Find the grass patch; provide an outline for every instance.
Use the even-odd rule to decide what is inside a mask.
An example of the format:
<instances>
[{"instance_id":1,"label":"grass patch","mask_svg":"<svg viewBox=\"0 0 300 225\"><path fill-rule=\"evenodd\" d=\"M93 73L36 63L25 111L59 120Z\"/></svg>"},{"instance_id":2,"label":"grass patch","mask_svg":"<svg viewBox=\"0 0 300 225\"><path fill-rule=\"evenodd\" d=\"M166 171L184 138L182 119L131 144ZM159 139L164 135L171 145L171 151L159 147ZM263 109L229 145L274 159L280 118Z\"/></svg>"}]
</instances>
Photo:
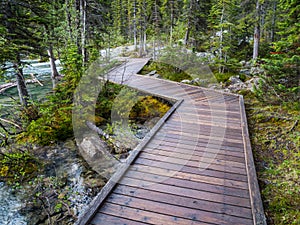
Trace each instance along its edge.
<instances>
[{"instance_id":1,"label":"grass patch","mask_svg":"<svg viewBox=\"0 0 300 225\"><path fill-rule=\"evenodd\" d=\"M173 81L180 82L183 80L191 80L192 78L192 77L180 69L168 64L151 61L148 65L146 65L140 73L143 75L145 75L151 72L151 71L155 71L164 79L170 80Z\"/></svg>"},{"instance_id":2,"label":"grass patch","mask_svg":"<svg viewBox=\"0 0 300 225\"><path fill-rule=\"evenodd\" d=\"M253 94L247 94L245 99L251 142L255 158L259 182L261 189L265 212L268 220L268 224L276 224L281 225L300 224L300 152L299 148L300 144L300 118L299 111L279 105L268 105L255 98Z\"/></svg>"}]
</instances>

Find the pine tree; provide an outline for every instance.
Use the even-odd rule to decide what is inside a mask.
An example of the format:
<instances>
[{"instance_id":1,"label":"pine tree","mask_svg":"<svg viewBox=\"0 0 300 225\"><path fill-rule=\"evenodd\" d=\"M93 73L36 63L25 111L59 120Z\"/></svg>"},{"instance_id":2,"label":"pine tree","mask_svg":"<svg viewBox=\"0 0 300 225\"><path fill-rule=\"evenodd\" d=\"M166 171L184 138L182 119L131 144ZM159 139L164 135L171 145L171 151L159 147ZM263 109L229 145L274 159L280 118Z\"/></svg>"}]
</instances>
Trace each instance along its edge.
<instances>
[{"instance_id":1,"label":"pine tree","mask_svg":"<svg viewBox=\"0 0 300 225\"><path fill-rule=\"evenodd\" d=\"M225 0L218 0L214 2L212 7L210 11L210 15L209 19L212 30L211 47L213 53L217 55L220 63L219 70L220 74L221 73L225 72L225 64L229 63L230 56L234 56L234 53L230 54L235 51L235 47L239 41L236 36L237 28L237 22L240 11L238 6L237 1Z\"/></svg>"},{"instance_id":2,"label":"pine tree","mask_svg":"<svg viewBox=\"0 0 300 225\"><path fill-rule=\"evenodd\" d=\"M23 106L28 106L29 95L27 89L23 72L23 64L21 60L23 56L27 56L30 54L42 54L43 50L41 43L42 43L42 39L39 35L41 30L39 25L45 22L44 18L38 16L36 12L40 12L38 7L34 7L37 5L35 1L18 1L6 0L2 2L1 7L0 17L2 30L4 31L1 35L1 39L3 40L5 45L0 46L5 54L1 54L1 62L11 62L15 71L18 90L20 101Z\"/></svg>"},{"instance_id":3,"label":"pine tree","mask_svg":"<svg viewBox=\"0 0 300 225\"><path fill-rule=\"evenodd\" d=\"M277 100L290 102L297 107L300 108L299 101L300 103L300 34L300 5L295 1L281 0L278 5L280 12L278 15L278 24L277 41L273 43L274 52L271 56L270 60L267 60L267 66L266 64L267 73L266 80L276 94Z\"/></svg>"}]
</instances>

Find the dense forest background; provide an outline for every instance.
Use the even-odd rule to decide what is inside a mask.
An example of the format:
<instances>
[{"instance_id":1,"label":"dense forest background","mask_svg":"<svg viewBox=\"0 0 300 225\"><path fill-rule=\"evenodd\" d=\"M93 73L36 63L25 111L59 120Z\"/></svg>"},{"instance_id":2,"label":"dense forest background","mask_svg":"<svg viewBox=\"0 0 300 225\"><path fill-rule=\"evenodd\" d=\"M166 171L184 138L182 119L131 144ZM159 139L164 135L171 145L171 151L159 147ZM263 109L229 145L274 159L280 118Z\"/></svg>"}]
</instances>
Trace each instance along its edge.
<instances>
[{"instance_id":1,"label":"dense forest background","mask_svg":"<svg viewBox=\"0 0 300 225\"><path fill-rule=\"evenodd\" d=\"M288 80L300 72L296 65L299 61L299 2L284 0L249 0L245 1L233 0L184 0L180 1L168 0L115 0L111 1L95 0L71 0L41 1L37 0L19 1L3 0L1 4L1 23L0 27L1 35L0 43L1 53L0 63L12 62L17 71L22 67L21 59L35 55L52 58L59 57L64 62L73 60L69 56L73 53L81 60L82 69L99 56L99 50L131 43L138 49L141 57L147 50L147 44L159 46L182 44L196 51L210 52L216 56L219 72L235 72L240 66L239 62L265 58L264 63L269 65L272 75L285 73ZM283 85L289 88L288 81ZM27 95L24 89L22 94Z\"/></svg>"},{"instance_id":2,"label":"dense forest background","mask_svg":"<svg viewBox=\"0 0 300 225\"><path fill-rule=\"evenodd\" d=\"M300 1L294 0L137 0L1 0L0 11L0 77L4 79L7 71L13 69L16 79L20 99L14 110L9 109L5 116L1 115L0 126L1 145L5 146L13 140L23 144L29 142L44 145L50 144L55 140L64 140L72 136L71 115L72 111L73 93L81 77L92 62L101 56L101 50L121 46L134 45L133 57L149 56L150 50L169 47L183 47L195 52L205 52L215 56L209 66L217 77L228 77L239 74L245 65L262 68L258 75L261 79L253 93L240 93L245 95L251 136L268 219L271 224L300 224L299 205L299 170L299 132L300 86L299 82L300 70ZM51 66L54 91L46 102L33 102L26 87L23 69L26 65L25 59L37 59L50 62ZM60 75L55 66L55 59L60 59L63 69L60 73L64 75L63 81L57 82Z\"/></svg>"}]
</instances>

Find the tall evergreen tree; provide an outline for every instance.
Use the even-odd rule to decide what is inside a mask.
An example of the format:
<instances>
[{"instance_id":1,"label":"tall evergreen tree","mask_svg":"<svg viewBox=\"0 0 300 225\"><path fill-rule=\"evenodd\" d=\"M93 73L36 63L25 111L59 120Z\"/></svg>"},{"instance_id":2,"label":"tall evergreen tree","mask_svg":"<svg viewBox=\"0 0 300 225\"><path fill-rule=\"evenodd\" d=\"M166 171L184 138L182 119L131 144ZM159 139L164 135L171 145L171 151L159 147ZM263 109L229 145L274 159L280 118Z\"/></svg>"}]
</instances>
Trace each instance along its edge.
<instances>
[{"instance_id":1,"label":"tall evergreen tree","mask_svg":"<svg viewBox=\"0 0 300 225\"><path fill-rule=\"evenodd\" d=\"M23 72L23 65L22 58L31 54L42 54L43 50L41 43L42 43L42 38L40 35L40 25L46 22L44 18L38 16L38 12L42 12L41 11L36 1L32 0L33 1L4 0L1 5L0 18L2 30L5 32L1 33L1 39L4 40L4 45L0 46L3 53L0 57L2 62L11 62L15 71L18 90L21 104L27 107L28 103L29 97Z\"/></svg>"},{"instance_id":2,"label":"tall evergreen tree","mask_svg":"<svg viewBox=\"0 0 300 225\"><path fill-rule=\"evenodd\" d=\"M228 60L231 56L230 52L234 50L234 46L240 41L236 39L236 23L239 13L238 1L226 0L218 0L214 2L213 1L213 5L210 11L210 25L213 31L212 36L211 48L215 54L217 54L218 58L220 62L219 71L220 73L225 71L225 67L224 64L228 63Z\"/></svg>"}]
</instances>

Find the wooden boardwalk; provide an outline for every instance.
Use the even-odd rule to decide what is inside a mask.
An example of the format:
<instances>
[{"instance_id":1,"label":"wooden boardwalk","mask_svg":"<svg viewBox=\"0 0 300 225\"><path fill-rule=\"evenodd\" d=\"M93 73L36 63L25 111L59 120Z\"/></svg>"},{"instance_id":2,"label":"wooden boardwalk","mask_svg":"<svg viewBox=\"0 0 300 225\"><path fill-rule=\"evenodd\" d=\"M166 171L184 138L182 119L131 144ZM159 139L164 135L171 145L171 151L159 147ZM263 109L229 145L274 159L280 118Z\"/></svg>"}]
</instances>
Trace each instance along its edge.
<instances>
[{"instance_id":1,"label":"wooden boardwalk","mask_svg":"<svg viewBox=\"0 0 300 225\"><path fill-rule=\"evenodd\" d=\"M183 84L135 74L147 63L147 59L134 59L116 69L110 72L108 78L114 82L123 83L134 88L167 98L177 99L176 103L151 131L143 141L132 153L125 164L120 168L78 220L77 224L84 225L129 225L152 224L168 225L179 224L185 225L204 224L228 224L233 225L266 224L264 216L249 139L244 105L242 96L219 92Z\"/></svg>"}]
</instances>

